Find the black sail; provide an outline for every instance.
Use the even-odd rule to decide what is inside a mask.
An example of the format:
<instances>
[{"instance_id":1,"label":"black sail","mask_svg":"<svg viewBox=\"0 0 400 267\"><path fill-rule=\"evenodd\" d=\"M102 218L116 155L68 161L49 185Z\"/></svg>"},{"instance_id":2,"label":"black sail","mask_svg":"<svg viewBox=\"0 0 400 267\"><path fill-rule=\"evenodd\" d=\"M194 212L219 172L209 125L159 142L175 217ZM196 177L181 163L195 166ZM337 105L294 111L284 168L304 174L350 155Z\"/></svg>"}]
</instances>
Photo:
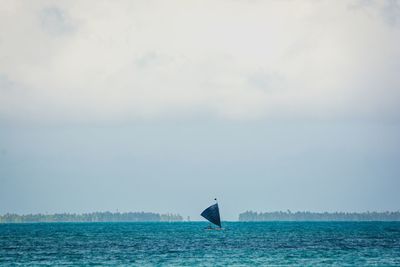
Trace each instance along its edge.
<instances>
[{"instance_id":1,"label":"black sail","mask_svg":"<svg viewBox=\"0 0 400 267\"><path fill-rule=\"evenodd\" d=\"M219 210L218 203L217 203L213 205L204 210L201 214L203 217L212 223L221 227L220 215Z\"/></svg>"}]
</instances>

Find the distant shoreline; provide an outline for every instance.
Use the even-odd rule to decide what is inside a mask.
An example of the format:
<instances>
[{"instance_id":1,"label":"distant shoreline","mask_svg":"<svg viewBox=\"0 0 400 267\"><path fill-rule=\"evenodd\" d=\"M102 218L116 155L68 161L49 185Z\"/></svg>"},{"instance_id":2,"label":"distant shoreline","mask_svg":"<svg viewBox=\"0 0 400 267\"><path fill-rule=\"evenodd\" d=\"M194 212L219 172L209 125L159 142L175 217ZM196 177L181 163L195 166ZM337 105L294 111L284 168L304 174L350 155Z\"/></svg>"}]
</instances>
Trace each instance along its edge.
<instances>
[{"instance_id":1,"label":"distant shoreline","mask_svg":"<svg viewBox=\"0 0 400 267\"><path fill-rule=\"evenodd\" d=\"M97 222L176 222L183 221L183 217L178 214L166 213L168 214L161 214L150 212L102 212L94 212L90 213L85 213L81 214L71 213L42 214L29 214L21 215L8 213L0 216L0 223L38 223L67 222L80 222L84 223Z\"/></svg>"},{"instance_id":2,"label":"distant shoreline","mask_svg":"<svg viewBox=\"0 0 400 267\"><path fill-rule=\"evenodd\" d=\"M8 213L0 216L0 224L9 223L81 223L108 222L186 222L181 215L169 213L163 214L148 212L92 212L79 214L75 213L35 214L26 214L22 215L13 213ZM317 212L301 211L293 212L289 211L261 212L247 211L239 214L238 222L343 222L384 221L391 222L400 221L400 211L390 212L389 211L383 212Z\"/></svg>"},{"instance_id":3,"label":"distant shoreline","mask_svg":"<svg viewBox=\"0 0 400 267\"><path fill-rule=\"evenodd\" d=\"M349 222L356 221L400 221L400 211L390 212L389 211L383 212L317 212L301 211L293 212L289 211L261 212L247 211L243 213L239 214L239 221L243 222L260 221L344 221L342 222L349 221Z\"/></svg>"}]
</instances>

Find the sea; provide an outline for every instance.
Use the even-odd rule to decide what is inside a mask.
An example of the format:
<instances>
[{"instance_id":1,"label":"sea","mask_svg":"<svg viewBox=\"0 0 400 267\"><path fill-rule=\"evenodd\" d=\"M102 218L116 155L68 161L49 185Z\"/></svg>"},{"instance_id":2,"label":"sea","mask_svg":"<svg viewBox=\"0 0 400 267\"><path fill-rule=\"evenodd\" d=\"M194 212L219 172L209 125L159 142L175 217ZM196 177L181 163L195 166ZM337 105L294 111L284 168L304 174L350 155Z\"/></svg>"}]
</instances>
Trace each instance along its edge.
<instances>
[{"instance_id":1,"label":"sea","mask_svg":"<svg viewBox=\"0 0 400 267\"><path fill-rule=\"evenodd\" d=\"M91 265L100 266L325 266L329 265L344 266L400 266L400 222L223 222L224 231L203 230L209 225L204 222L176 222L172 223L162 222L122 222L120 223L62 223L0 224L0 266L87 266Z\"/></svg>"}]
</instances>

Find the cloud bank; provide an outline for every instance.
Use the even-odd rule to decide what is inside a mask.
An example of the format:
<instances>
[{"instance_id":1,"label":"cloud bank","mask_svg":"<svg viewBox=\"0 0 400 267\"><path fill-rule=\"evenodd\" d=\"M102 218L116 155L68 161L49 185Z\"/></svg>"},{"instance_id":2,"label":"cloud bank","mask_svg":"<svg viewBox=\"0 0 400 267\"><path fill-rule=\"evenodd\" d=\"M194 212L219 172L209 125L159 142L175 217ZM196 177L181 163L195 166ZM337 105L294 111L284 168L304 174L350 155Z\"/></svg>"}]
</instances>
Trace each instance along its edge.
<instances>
[{"instance_id":1,"label":"cloud bank","mask_svg":"<svg viewBox=\"0 0 400 267\"><path fill-rule=\"evenodd\" d=\"M399 118L400 84L400 2L396 1L303 1L86 1L82 2L64 1L3 1L0 10L0 118L7 120L49 121L58 120L87 121L129 120L173 117L206 116L232 120L297 117L325 119L349 117L366 119Z\"/></svg>"}]
</instances>

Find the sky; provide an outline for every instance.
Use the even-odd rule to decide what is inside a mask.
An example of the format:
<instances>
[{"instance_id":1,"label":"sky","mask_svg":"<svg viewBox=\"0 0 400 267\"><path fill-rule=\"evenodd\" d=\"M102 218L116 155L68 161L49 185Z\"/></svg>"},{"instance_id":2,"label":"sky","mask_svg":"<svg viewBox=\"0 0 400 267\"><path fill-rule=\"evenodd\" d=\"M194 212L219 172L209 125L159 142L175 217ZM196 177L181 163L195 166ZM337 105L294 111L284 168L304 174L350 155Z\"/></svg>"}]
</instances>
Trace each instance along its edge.
<instances>
[{"instance_id":1,"label":"sky","mask_svg":"<svg viewBox=\"0 0 400 267\"><path fill-rule=\"evenodd\" d=\"M34 213L116 211L150 211L162 213L173 212L199 220L201 211L218 198L223 220L236 220L239 213L247 210L260 211L290 210L331 211L398 211L400 201L400 32L400 0L375 0L333 1L324 0L274 1L242 0L200 1L27 1L3 0L0 6L0 213Z\"/></svg>"}]
</instances>

